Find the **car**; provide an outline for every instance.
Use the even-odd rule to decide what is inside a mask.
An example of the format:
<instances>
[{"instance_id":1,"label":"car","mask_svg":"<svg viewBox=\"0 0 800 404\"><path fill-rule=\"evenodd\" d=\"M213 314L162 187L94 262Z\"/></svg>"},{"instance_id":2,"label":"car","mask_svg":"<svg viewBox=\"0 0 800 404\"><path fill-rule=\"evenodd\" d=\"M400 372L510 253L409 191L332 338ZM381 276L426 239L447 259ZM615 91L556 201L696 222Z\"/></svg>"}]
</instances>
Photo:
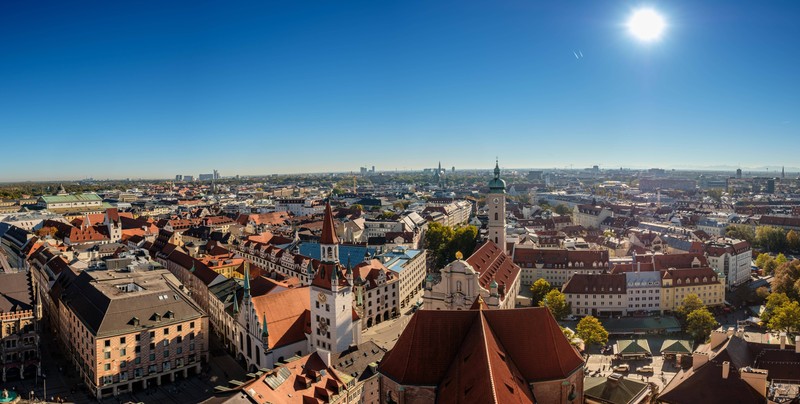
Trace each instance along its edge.
<instances>
[{"instance_id":1,"label":"car","mask_svg":"<svg viewBox=\"0 0 800 404\"><path fill-rule=\"evenodd\" d=\"M569 315L563 318L568 321L575 321L579 319L575 316L573 315Z\"/></svg>"},{"instance_id":2,"label":"car","mask_svg":"<svg viewBox=\"0 0 800 404\"><path fill-rule=\"evenodd\" d=\"M628 364L623 364L613 367L613 371L616 372L628 372L630 368Z\"/></svg>"},{"instance_id":3,"label":"car","mask_svg":"<svg viewBox=\"0 0 800 404\"><path fill-rule=\"evenodd\" d=\"M637 372L642 373L654 373L654 369L653 366L647 365L645 366L644 366L637 368Z\"/></svg>"}]
</instances>

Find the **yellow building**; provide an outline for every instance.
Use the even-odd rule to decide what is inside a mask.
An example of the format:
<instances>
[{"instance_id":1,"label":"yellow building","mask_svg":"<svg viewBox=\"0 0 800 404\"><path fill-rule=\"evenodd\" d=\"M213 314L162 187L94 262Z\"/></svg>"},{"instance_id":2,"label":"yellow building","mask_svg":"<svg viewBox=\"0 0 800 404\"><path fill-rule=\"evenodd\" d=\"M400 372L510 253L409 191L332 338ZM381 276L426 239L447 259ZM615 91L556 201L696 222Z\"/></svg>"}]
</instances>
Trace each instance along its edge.
<instances>
[{"instance_id":1,"label":"yellow building","mask_svg":"<svg viewBox=\"0 0 800 404\"><path fill-rule=\"evenodd\" d=\"M690 294L695 294L704 302L706 306L721 306L724 302L725 280L724 275L721 275L709 267L677 269L672 268L662 271L661 294L661 311L675 311L681 304L684 298Z\"/></svg>"}]
</instances>

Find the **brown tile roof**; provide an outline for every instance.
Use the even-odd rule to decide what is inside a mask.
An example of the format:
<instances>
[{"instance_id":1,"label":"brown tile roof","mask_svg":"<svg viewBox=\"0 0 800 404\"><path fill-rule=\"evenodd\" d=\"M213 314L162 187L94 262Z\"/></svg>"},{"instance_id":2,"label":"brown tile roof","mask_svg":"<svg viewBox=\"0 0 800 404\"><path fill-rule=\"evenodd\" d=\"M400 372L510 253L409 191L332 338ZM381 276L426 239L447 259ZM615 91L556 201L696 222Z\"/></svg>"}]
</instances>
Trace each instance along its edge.
<instances>
[{"instance_id":1,"label":"brown tile roof","mask_svg":"<svg viewBox=\"0 0 800 404\"><path fill-rule=\"evenodd\" d=\"M368 262L361 262L353 268L353 275L354 279L359 277L367 284L367 289L371 289L378 286L378 277L382 272L388 282L396 277L395 273L387 268L377 259L373 259Z\"/></svg>"},{"instance_id":2,"label":"brown tile roof","mask_svg":"<svg viewBox=\"0 0 800 404\"><path fill-rule=\"evenodd\" d=\"M479 284L488 291L490 283L494 280L500 284L504 284L510 287L517 278L521 269L512 260L509 256L504 253L494 242L488 240L483 244L466 260L479 274Z\"/></svg>"},{"instance_id":3,"label":"brown tile roof","mask_svg":"<svg viewBox=\"0 0 800 404\"><path fill-rule=\"evenodd\" d=\"M609 257L608 250L583 250L520 248L514 249L514 262L522 267L532 267L538 264L542 264L545 268L568 267L571 262L572 267L585 268L603 268L607 267Z\"/></svg>"},{"instance_id":4,"label":"brown tile roof","mask_svg":"<svg viewBox=\"0 0 800 404\"><path fill-rule=\"evenodd\" d=\"M626 276L623 274L585 274L577 273L572 275L562 288L562 292L566 294L626 294Z\"/></svg>"},{"instance_id":5,"label":"brown tile roof","mask_svg":"<svg viewBox=\"0 0 800 404\"><path fill-rule=\"evenodd\" d=\"M332 282L331 278L334 271L336 272L338 286L341 287L349 286L341 266L338 264L320 263L318 268L312 281L312 285L325 289L331 290Z\"/></svg>"},{"instance_id":6,"label":"brown tile roof","mask_svg":"<svg viewBox=\"0 0 800 404\"><path fill-rule=\"evenodd\" d=\"M566 339L549 311L545 307L503 310L437 311L421 310L415 313L392 350L387 353L380 365L380 373L403 385L443 386L446 381L465 387L471 383L480 383L475 374L470 372L491 367L492 374L502 375L501 379L510 383L515 390L519 384L510 382L508 374L518 374L527 382L564 378L583 367L583 359ZM477 355L472 366L477 369L454 373L453 367L458 367L467 353L474 350L476 345L490 349L504 357L504 361ZM496 389L508 387L496 384Z\"/></svg>"},{"instance_id":7,"label":"brown tile roof","mask_svg":"<svg viewBox=\"0 0 800 404\"><path fill-rule=\"evenodd\" d=\"M310 319L310 293L307 287L286 289L277 293L270 293L260 296L253 297L252 301L257 314L260 318L266 314L269 336L269 348L279 347L306 340L305 325Z\"/></svg>"}]
</instances>

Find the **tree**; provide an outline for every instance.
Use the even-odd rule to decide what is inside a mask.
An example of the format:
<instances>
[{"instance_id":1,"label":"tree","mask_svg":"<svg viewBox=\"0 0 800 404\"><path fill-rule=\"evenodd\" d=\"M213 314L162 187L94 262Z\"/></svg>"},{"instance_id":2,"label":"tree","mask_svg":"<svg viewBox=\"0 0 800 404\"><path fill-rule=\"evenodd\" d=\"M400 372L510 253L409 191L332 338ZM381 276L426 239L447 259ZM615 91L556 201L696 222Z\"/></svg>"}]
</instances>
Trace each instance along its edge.
<instances>
[{"instance_id":1,"label":"tree","mask_svg":"<svg viewBox=\"0 0 800 404\"><path fill-rule=\"evenodd\" d=\"M695 340L705 340L709 336L711 331L719 326L713 315L709 312L707 308L703 307L689 313L687 317L687 332L695 338Z\"/></svg>"},{"instance_id":2,"label":"tree","mask_svg":"<svg viewBox=\"0 0 800 404\"><path fill-rule=\"evenodd\" d=\"M782 249L786 241L786 237L783 229L778 227L770 226L758 226L756 229L756 244L757 244L768 251L778 251Z\"/></svg>"},{"instance_id":3,"label":"tree","mask_svg":"<svg viewBox=\"0 0 800 404\"><path fill-rule=\"evenodd\" d=\"M715 201L715 202L720 203L722 198L723 190L721 189L711 189L707 191L707 195Z\"/></svg>"},{"instance_id":4,"label":"tree","mask_svg":"<svg viewBox=\"0 0 800 404\"><path fill-rule=\"evenodd\" d=\"M565 295L557 289L553 289L545 295L545 297L539 302L539 306L543 307L547 307L556 319L559 320L570 314L570 308L566 301Z\"/></svg>"},{"instance_id":5,"label":"tree","mask_svg":"<svg viewBox=\"0 0 800 404\"><path fill-rule=\"evenodd\" d=\"M763 286L756 288L756 293L757 297L763 301L769 296L769 291L767 287Z\"/></svg>"},{"instance_id":6,"label":"tree","mask_svg":"<svg viewBox=\"0 0 800 404\"><path fill-rule=\"evenodd\" d=\"M766 253L762 253L757 256L755 263L758 268L765 268L766 263L774 259L768 254Z\"/></svg>"},{"instance_id":7,"label":"tree","mask_svg":"<svg viewBox=\"0 0 800 404\"><path fill-rule=\"evenodd\" d=\"M384 211L377 217L380 219L391 219L395 217L395 213L387 210L388 211Z\"/></svg>"},{"instance_id":8,"label":"tree","mask_svg":"<svg viewBox=\"0 0 800 404\"><path fill-rule=\"evenodd\" d=\"M570 343L572 345L578 347L578 342L576 341L575 334L569 329L565 327L560 327L565 337Z\"/></svg>"},{"instance_id":9,"label":"tree","mask_svg":"<svg viewBox=\"0 0 800 404\"><path fill-rule=\"evenodd\" d=\"M764 264L763 271L764 274L767 275L773 274L776 269L778 265L774 259L770 259Z\"/></svg>"},{"instance_id":10,"label":"tree","mask_svg":"<svg viewBox=\"0 0 800 404\"><path fill-rule=\"evenodd\" d=\"M775 262L776 266L780 266L789 261L783 253L779 253L775 258Z\"/></svg>"},{"instance_id":11,"label":"tree","mask_svg":"<svg viewBox=\"0 0 800 404\"><path fill-rule=\"evenodd\" d=\"M755 233L752 227L747 225L738 224L734 224L727 227L725 232L726 236L731 238L744 240L753 245L755 238Z\"/></svg>"},{"instance_id":12,"label":"tree","mask_svg":"<svg viewBox=\"0 0 800 404\"><path fill-rule=\"evenodd\" d=\"M786 235L786 241L787 247L791 250L796 252L800 250L800 235L794 230L790 230Z\"/></svg>"},{"instance_id":13,"label":"tree","mask_svg":"<svg viewBox=\"0 0 800 404\"><path fill-rule=\"evenodd\" d=\"M768 327L773 330L785 331L789 333L793 332L793 330L800 330L800 304L796 301L789 302L787 301L775 310L771 318L768 323Z\"/></svg>"},{"instance_id":14,"label":"tree","mask_svg":"<svg viewBox=\"0 0 800 404\"><path fill-rule=\"evenodd\" d=\"M781 265L774 270L774 279L772 285L773 292L783 293L787 295L790 300L800 300L800 260L793 260L792 262L788 262Z\"/></svg>"},{"instance_id":15,"label":"tree","mask_svg":"<svg viewBox=\"0 0 800 404\"><path fill-rule=\"evenodd\" d=\"M689 314L701 308L705 307L703 301L695 294L690 294L686 296L677 310L679 314L685 317Z\"/></svg>"},{"instance_id":16,"label":"tree","mask_svg":"<svg viewBox=\"0 0 800 404\"><path fill-rule=\"evenodd\" d=\"M580 320L576 328L577 334L587 345L593 344L604 345L608 342L608 333L604 328L598 319L592 316L586 316Z\"/></svg>"},{"instance_id":17,"label":"tree","mask_svg":"<svg viewBox=\"0 0 800 404\"><path fill-rule=\"evenodd\" d=\"M474 251L477 241L478 229L474 226L465 226L461 227L456 230L448 226L444 226L435 222L429 224L425 237L425 248L431 251L434 262L435 268L441 268L455 259L456 252L461 252L465 257L470 255Z\"/></svg>"},{"instance_id":18,"label":"tree","mask_svg":"<svg viewBox=\"0 0 800 404\"><path fill-rule=\"evenodd\" d=\"M772 317L774 312L780 307L786 304L790 301L788 297L785 293L770 293L766 300L765 308L761 315L761 318L764 323L769 323Z\"/></svg>"},{"instance_id":19,"label":"tree","mask_svg":"<svg viewBox=\"0 0 800 404\"><path fill-rule=\"evenodd\" d=\"M554 212L560 215L572 215L573 211L567 205L563 204L559 204L554 208Z\"/></svg>"},{"instance_id":20,"label":"tree","mask_svg":"<svg viewBox=\"0 0 800 404\"><path fill-rule=\"evenodd\" d=\"M549 291L553 289L551 285L543 278L538 279L531 285L530 290L532 294L532 302L538 305L544 298Z\"/></svg>"},{"instance_id":21,"label":"tree","mask_svg":"<svg viewBox=\"0 0 800 404\"><path fill-rule=\"evenodd\" d=\"M364 211L363 205L359 204L354 204L349 207L353 210L361 211Z\"/></svg>"}]
</instances>

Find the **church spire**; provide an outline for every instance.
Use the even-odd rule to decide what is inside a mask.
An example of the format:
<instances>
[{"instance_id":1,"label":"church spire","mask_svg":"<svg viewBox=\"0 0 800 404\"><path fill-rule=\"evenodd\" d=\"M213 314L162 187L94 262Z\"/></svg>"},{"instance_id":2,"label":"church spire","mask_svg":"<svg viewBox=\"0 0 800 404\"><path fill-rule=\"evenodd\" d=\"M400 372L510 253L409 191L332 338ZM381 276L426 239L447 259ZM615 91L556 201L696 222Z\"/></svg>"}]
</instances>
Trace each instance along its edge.
<instances>
[{"instance_id":1,"label":"church spire","mask_svg":"<svg viewBox=\"0 0 800 404\"><path fill-rule=\"evenodd\" d=\"M262 329L262 337L266 343L269 334L268 332L267 323L266 314L264 311L263 315Z\"/></svg>"},{"instance_id":2,"label":"church spire","mask_svg":"<svg viewBox=\"0 0 800 404\"><path fill-rule=\"evenodd\" d=\"M249 265L245 265L244 278L244 297L249 299L250 295L250 280Z\"/></svg>"},{"instance_id":3,"label":"church spire","mask_svg":"<svg viewBox=\"0 0 800 404\"><path fill-rule=\"evenodd\" d=\"M235 293L233 293L233 312L234 314L238 314L239 313L238 300Z\"/></svg>"},{"instance_id":4,"label":"church spire","mask_svg":"<svg viewBox=\"0 0 800 404\"><path fill-rule=\"evenodd\" d=\"M337 237L334 225L330 203L328 200L325 207L323 222L322 233L320 239L320 257L322 262L329 263L339 263L338 250L339 239Z\"/></svg>"}]
</instances>

